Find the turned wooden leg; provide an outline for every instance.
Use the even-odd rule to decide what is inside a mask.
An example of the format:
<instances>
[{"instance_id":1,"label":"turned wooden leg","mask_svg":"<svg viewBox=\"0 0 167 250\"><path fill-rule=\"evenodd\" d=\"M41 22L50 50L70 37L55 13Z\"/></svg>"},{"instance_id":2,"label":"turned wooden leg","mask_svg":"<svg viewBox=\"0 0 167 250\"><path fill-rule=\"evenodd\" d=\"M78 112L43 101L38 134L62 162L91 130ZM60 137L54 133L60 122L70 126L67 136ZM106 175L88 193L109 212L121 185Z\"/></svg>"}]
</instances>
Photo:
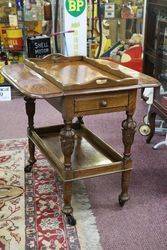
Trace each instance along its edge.
<instances>
[{"instance_id":1,"label":"turned wooden leg","mask_svg":"<svg viewBox=\"0 0 167 250\"><path fill-rule=\"evenodd\" d=\"M149 143L150 143L151 140L155 132L155 123L156 113L154 112L150 112L148 116L149 125L151 130L150 133L147 137L146 142Z\"/></svg>"},{"instance_id":2,"label":"turned wooden leg","mask_svg":"<svg viewBox=\"0 0 167 250\"><path fill-rule=\"evenodd\" d=\"M64 166L66 174L66 177L70 176L71 172L71 156L73 152L74 146L74 136L75 134L73 129L72 128L72 121L69 122L65 121L65 127L61 130L60 135L61 141L61 145L62 151L64 155ZM71 225L75 225L76 223L76 221L72 215L73 209L71 205L72 189L72 181L68 181L64 183L64 188L63 192L64 198L64 205L62 211L66 216L67 218L68 223Z\"/></svg>"},{"instance_id":3,"label":"turned wooden leg","mask_svg":"<svg viewBox=\"0 0 167 250\"><path fill-rule=\"evenodd\" d=\"M131 170L126 170L127 167L127 169L129 168L129 164L127 164L127 161L130 160L131 154L131 147L133 143L134 139L134 136L136 128L136 124L133 120L132 115L127 112L127 119L123 121L122 126L122 135L124 147L124 158L125 170L126 171L122 172L122 178L121 183L122 191L120 195L119 196L119 200L120 206L123 206L128 199L129 201L128 188L129 188L130 176Z\"/></svg>"},{"instance_id":4,"label":"turned wooden leg","mask_svg":"<svg viewBox=\"0 0 167 250\"><path fill-rule=\"evenodd\" d=\"M30 98L28 97L23 98L25 99L26 113L28 117L28 124L27 133L29 137L31 134L31 132L34 128L34 122L35 106L35 99ZM36 162L35 155L35 146L33 142L32 142L30 138L28 140L29 155L29 159L28 160L29 164L25 167L25 172L31 172L32 167L35 162Z\"/></svg>"}]
</instances>

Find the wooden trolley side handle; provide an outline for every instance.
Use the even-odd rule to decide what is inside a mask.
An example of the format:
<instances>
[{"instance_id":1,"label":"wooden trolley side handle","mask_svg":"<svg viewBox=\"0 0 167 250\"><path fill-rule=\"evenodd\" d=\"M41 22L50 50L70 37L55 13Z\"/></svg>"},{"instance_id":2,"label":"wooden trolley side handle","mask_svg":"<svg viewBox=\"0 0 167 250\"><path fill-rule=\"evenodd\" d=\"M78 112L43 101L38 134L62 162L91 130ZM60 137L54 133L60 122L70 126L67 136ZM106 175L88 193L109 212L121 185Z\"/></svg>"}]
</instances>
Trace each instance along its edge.
<instances>
[{"instance_id":1,"label":"wooden trolley side handle","mask_svg":"<svg viewBox=\"0 0 167 250\"><path fill-rule=\"evenodd\" d=\"M127 86L134 85L138 84L138 79L128 77L123 79L114 79L107 77L103 76L105 77L98 77L93 79L89 82L86 83L88 84L92 84L90 83L96 82L97 85L107 85L107 87L112 86Z\"/></svg>"}]
</instances>

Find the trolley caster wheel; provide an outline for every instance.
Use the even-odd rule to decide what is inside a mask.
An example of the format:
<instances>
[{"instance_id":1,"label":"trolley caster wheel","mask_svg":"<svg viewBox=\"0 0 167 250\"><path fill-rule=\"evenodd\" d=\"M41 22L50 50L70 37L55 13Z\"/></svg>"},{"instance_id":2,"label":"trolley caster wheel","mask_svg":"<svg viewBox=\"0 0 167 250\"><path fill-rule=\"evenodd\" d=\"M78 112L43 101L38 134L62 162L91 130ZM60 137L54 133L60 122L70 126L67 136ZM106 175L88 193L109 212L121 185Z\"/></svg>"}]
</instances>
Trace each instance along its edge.
<instances>
[{"instance_id":1,"label":"trolley caster wheel","mask_svg":"<svg viewBox=\"0 0 167 250\"><path fill-rule=\"evenodd\" d=\"M73 216L69 214L70 215L66 215L67 221L68 224L72 226L75 226L76 225L76 221L74 217Z\"/></svg>"},{"instance_id":2,"label":"trolley caster wheel","mask_svg":"<svg viewBox=\"0 0 167 250\"><path fill-rule=\"evenodd\" d=\"M123 207L125 203L129 200L129 196L127 195L125 196L119 195L118 201L119 199L119 204L122 208Z\"/></svg>"},{"instance_id":3,"label":"trolley caster wheel","mask_svg":"<svg viewBox=\"0 0 167 250\"><path fill-rule=\"evenodd\" d=\"M32 164L27 165L24 169L25 174L26 173L30 173L32 169Z\"/></svg>"},{"instance_id":4,"label":"trolley caster wheel","mask_svg":"<svg viewBox=\"0 0 167 250\"><path fill-rule=\"evenodd\" d=\"M144 115L143 120L144 124L148 125L149 124L148 119L148 115Z\"/></svg>"},{"instance_id":5,"label":"trolley caster wheel","mask_svg":"<svg viewBox=\"0 0 167 250\"><path fill-rule=\"evenodd\" d=\"M144 136L148 136L150 134L151 130L149 126L150 125L142 124L139 128L139 130L140 134Z\"/></svg>"},{"instance_id":6,"label":"trolley caster wheel","mask_svg":"<svg viewBox=\"0 0 167 250\"><path fill-rule=\"evenodd\" d=\"M119 199L119 204L122 208L123 207L126 201L125 201L120 198Z\"/></svg>"}]
</instances>

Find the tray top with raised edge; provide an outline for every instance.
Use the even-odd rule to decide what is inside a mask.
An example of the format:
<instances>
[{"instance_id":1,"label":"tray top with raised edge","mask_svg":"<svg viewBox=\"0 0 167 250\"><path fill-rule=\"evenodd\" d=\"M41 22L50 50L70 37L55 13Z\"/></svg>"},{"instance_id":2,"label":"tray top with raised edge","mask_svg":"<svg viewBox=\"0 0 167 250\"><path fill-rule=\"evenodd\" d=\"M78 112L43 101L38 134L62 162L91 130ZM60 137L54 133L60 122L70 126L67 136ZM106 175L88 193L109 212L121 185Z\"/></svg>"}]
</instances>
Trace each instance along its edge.
<instances>
[{"instance_id":1,"label":"tray top with raised edge","mask_svg":"<svg viewBox=\"0 0 167 250\"><path fill-rule=\"evenodd\" d=\"M49 98L58 97L66 95L75 95L96 93L112 92L123 90L138 89L148 87L158 87L160 84L158 80L150 76L144 74L123 66L119 64L112 61L99 59L95 60L101 64L98 64L99 68L103 65L108 66L120 72L124 73L137 80L138 84L126 86L120 86L116 83L114 87L113 86L100 88L97 87L92 89L90 88L85 88L77 90L65 91L57 86L38 72L33 70L34 65L33 63L33 67L29 67L24 64L15 64L5 65L1 70L1 74L13 85L21 92L25 95L29 96L33 98L45 98L43 99ZM31 62L29 61L26 63L28 64ZM99 85L95 83L96 86ZM102 84L105 85L107 84Z\"/></svg>"},{"instance_id":2,"label":"tray top with raised edge","mask_svg":"<svg viewBox=\"0 0 167 250\"><path fill-rule=\"evenodd\" d=\"M110 66L102 64L96 60L81 56L66 57L60 54L53 54L47 56L42 59L35 58L31 59L25 59L24 63L29 67L41 75L59 88L65 91L81 90L113 87L126 86L137 85L139 80L122 72L118 69L115 69Z\"/></svg>"}]
</instances>

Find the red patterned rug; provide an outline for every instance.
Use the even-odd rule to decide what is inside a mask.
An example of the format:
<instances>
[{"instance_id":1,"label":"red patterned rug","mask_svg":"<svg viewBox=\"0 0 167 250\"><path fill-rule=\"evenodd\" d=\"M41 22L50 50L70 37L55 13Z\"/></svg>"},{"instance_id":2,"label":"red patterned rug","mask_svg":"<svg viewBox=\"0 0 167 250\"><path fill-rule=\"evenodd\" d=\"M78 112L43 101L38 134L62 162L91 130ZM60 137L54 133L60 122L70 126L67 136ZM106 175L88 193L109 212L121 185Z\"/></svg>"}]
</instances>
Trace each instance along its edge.
<instances>
[{"instance_id":1,"label":"red patterned rug","mask_svg":"<svg viewBox=\"0 0 167 250\"><path fill-rule=\"evenodd\" d=\"M62 250L71 249L101 249L95 218L92 213L91 208L84 185L80 182L74 183L73 198L74 217L77 219L77 227L69 226L61 212L63 204L62 193L62 184L55 171L40 152L36 149L36 155L37 161L32 172L24 175L24 167L27 160L27 139L18 139L16 140L10 140L0 141L0 249L5 250L9 249L12 250L37 249L41 250L48 249L58 249Z\"/></svg>"}]
</instances>

